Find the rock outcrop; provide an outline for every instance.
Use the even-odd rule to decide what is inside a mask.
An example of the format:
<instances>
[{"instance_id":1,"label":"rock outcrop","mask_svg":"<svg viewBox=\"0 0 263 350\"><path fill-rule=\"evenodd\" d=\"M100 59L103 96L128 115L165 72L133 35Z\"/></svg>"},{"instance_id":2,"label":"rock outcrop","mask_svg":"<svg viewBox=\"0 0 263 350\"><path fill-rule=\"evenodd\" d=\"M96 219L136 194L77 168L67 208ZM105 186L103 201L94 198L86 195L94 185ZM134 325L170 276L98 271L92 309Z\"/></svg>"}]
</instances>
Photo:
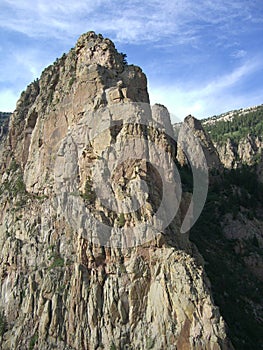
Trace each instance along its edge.
<instances>
[{"instance_id":1,"label":"rock outcrop","mask_svg":"<svg viewBox=\"0 0 263 350\"><path fill-rule=\"evenodd\" d=\"M0 277L0 340L2 349L173 349L232 349L226 335L224 322L212 300L209 285L202 266L197 265L187 234L181 234L180 229L183 219L183 206L179 205L181 192L174 178L174 164L176 156L176 143L169 133L170 128L168 116L163 122L159 107L150 108L146 78L140 68L127 65L110 40L90 32L80 37L74 48L42 73L41 78L30 85L22 95L12 116L4 157L1 188L0 241L1 254Z\"/></svg>"},{"instance_id":2,"label":"rock outcrop","mask_svg":"<svg viewBox=\"0 0 263 350\"><path fill-rule=\"evenodd\" d=\"M1 161L2 154L8 131L9 120L11 113L5 112L0 112L0 159Z\"/></svg>"},{"instance_id":3,"label":"rock outcrop","mask_svg":"<svg viewBox=\"0 0 263 350\"><path fill-rule=\"evenodd\" d=\"M216 170L221 171L222 167L217 150L214 146L210 138L206 133L200 121L191 115L190 115L185 118L183 124L174 124L174 129L178 138L178 151L177 158L180 164L183 165L187 164L193 167L203 169Z\"/></svg>"},{"instance_id":4,"label":"rock outcrop","mask_svg":"<svg viewBox=\"0 0 263 350\"><path fill-rule=\"evenodd\" d=\"M262 122L263 106L259 105L253 107L231 111L218 116L202 120L202 125L210 136L218 152L220 160L225 168L226 169L239 169L245 166L257 168L257 172L262 183L262 170L263 144L262 133L263 127Z\"/></svg>"},{"instance_id":5,"label":"rock outcrop","mask_svg":"<svg viewBox=\"0 0 263 350\"><path fill-rule=\"evenodd\" d=\"M251 166L255 164L255 162L260 162L260 155L263 149L263 142L261 137L248 134L245 138L243 138L237 143L235 143L229 139L225 143L215 144L215 146L218 151L220 159L226 169L234 169L239 167L245 164Z\"/></svg>"}]
</instances>

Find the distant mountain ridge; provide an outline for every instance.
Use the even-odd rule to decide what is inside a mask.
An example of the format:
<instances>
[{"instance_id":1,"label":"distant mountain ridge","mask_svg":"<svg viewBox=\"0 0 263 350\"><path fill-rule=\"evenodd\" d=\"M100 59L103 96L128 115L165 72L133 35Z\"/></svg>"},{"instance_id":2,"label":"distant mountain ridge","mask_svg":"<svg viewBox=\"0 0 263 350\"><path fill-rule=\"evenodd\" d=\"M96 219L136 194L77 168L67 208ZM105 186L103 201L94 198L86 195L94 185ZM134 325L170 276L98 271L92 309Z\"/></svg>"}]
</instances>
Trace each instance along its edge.
<instances>
[{"instance_id":1,"label":"distant mountain ridge","mask_svg":"<svg viewBox=\"0 0 263 350\"><path fill-rule=\"evenodd\" d=\"M232 110L227 112L221 113L223 114L216 115L202 119L202 123L203 125L208 124L212 124L216 122L223 121L232 121L234 117L236 117L246 115L250 113L255 113L259 111L261 112L263 108L263 104L259 105L258 105L246 108L241 108L237 110Z\"/></svg>"},{"instance_id":2,"label":"distant mountain ridge","mask_svg":"<svg viewBox=\"0 0 263 350\"><path fill-rule=\"evenodd\" d=\"M7 134L8 130L9 118L10 120L11 113L9 112L0 112L0 142L1 140L3 136L3 135Z\"/></svg>"},{"instance_id":3,"label":"distant mountain ridge","mask_svg":"<svg viewBox=\"0 0 263 350\"><path fill-rule=\"evenodd\" d=\"M202 120L202 124L206 132L212 140L219 154L220 159L224 166L229 169L240 167L246 164L250 166L258 164L259 169L263 163L262 155L263 145L263 105L260 105L249 108L232 111L223 114L219 116Z\"/></svg>"}]
</instances>

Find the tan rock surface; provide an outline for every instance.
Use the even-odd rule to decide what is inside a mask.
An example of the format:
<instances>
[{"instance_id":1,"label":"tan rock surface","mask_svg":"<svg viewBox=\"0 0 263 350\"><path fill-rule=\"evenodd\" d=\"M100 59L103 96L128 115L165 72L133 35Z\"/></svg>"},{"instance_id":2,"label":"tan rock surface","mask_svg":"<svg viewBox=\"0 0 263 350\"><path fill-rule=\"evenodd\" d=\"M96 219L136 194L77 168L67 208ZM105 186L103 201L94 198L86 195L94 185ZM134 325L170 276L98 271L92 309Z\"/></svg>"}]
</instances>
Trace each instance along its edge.
<instances>
[{"instance_id":1,"label":"tan rock surface","mask_svg":"<svg viewBox=\"0 0 263 350\"><path fill-rule=\"evenodd\" d=\"M179 233L182 220L181 210L173 220L180 194L173 182L173 166L176 154L176 146L163 129L169 127L167 119L163 128L157 127L149 106L146 77L138 67L126 65L111 41L91 32L82 36L74 49L46 69L39 80L30 85L21 96L11 121L8 145L11 149L6 155L7 168L3 174L1 188L0 241L1 257L0 308L6 319L5 331L1 339L2 349L137 349L232 349L226 336L225 325L211 297L208 281L203 270L190 255L193 249L186 234ZM161 193L162 178L168 184ZM153 165L158 166L159 173L154 169Z\"/></svg>"}]
</instances>

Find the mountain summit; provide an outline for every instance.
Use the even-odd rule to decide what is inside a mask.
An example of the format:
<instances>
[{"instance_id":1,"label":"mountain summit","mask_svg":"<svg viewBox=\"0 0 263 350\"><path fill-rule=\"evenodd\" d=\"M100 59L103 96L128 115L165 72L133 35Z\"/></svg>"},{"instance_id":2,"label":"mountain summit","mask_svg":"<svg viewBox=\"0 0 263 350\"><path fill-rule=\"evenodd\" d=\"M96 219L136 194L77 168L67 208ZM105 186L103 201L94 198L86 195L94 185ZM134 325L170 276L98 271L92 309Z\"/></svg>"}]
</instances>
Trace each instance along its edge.
<instances>
[{"instance_id":1,"label":"mountain summit","mask_svg":"<svg viewBox=\"0 0 263 350\"><path fill-rule=\"evenodd\" d=\"M180 185L176 180L176 145L167 111L160 106L150 107L145 75L140 68L126 63L124 55L117 52L112 41L90 32L81 36L75 47L43 71L40 79L31 83L21 95L11 119L2 159L0 231L1 264L0 277L0 332L2 349L112 349L233 349L226 335L225 323L213 301L208 281L202 265L202 259L186 233L179 232L190 200L190 195L182 195Z\"/></svg>"}]
</instances>

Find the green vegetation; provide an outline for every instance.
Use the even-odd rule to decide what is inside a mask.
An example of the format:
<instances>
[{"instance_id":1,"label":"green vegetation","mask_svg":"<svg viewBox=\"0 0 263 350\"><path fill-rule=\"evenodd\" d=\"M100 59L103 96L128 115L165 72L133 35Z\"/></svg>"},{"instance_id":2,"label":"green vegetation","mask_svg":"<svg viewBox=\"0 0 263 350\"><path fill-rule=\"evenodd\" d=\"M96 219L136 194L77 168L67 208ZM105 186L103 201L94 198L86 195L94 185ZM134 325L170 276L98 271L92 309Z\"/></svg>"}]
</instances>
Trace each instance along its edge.
<instances>
[{"instance_id":1,"label":"green vegetation","mask_svg":"<svg viewBox=\"0 0 263 350\"><path fill-rule=\"evenodd\" d=\"M0 112L0 127L3 126L7 126L9 121L9 119L11 115L11 113L7 112Z\"/></svg>"},{"instance_id":2,"label":"green vegetation","mask_svg":"<svg viewBox=\"0 0 263 350\"><path fill-rule=\"evenodd\" d=\"M76 77L74 75L70 78L69 83L69 87L71 87L75 81L76 79Z\"/></svg>"},{"instance_id":3,"label":"green vegetation","mask_svg":"<svg viewBox=\"0 0 263 350\"><path fill-rule=\"evenodd\" d=\"M146 342L146 349L149 350L153 348L154 348L155 340L153 338L149 337L147 337Z\"/></svg>"},{"instance_id":4,"label":"green vegetation","mask_svg":"<svg viewBox=\"0 0 263 350\"><path fill-rule=\"evenodd\" d=\"M13 160L10 165L9 169L7 170L8 178L1 184L0 189L0 196L6 193L10 199L16 198L16 207L20 207L26 204L29 195L26 189L26 187L23 178L22 172L18 164Z\"/></svg>"},{"instance_id":5,"label":"green vegetation","mask_svg":"<svg viewBox=\"0 0 263 350\"><path fill-rule=\"evenodd\" d=\"M120 214L117 220L118 226L119 227L121 228L124 227L126 221L125 218L124 213L120 213Z\"/></svg>"},{"instance_id":6,"label":"green vegetation","mask_svg":"<svg viewBox=\"0 0 263 350\"><path fill-rule=\"evenodd\" d=\"M19 166L15 160L13 159L11 162L11 163L8 169L7 168L7 173L10 174L12 172L14 172L19 169Z\"/></svg>"},{"instance_id":7,"label":"green vegetation","mask_svg":"<svg viewBox=\"0 0 263 350\"><path fill-rule=\"evenodd\" d=\"M0 112L0 141L2 136L2 135L6 135L8 131L9 120L10 118L11 113L5 112Z\"/></svg>"},{"instance_id":8,"label":"green vegetation","mask_svg":"<svg viewBox=\"0 0 263 350\"><path fill-rule=\"evenodd\" d=\"M126 273L127 271L125 266L122 262L119 266L119 269L120 273Z\"/></svg>"},{"instance_id":9,"label":"green vegetation","mask_svg":"<svg viewBox=\"0 0 263 350\"><path fill-rule=\"evenodd\" d=\"M232 213L234 219L241 208L246 208L248 217L251 219L257 215L256 212L257 207L262 203L263 199L263 184L259 182L257 177L256 172L253 167L249 167L245 165L240 168L229 170L225 170L221 184L215 184L213 188L213 193L216 195L219 205L218 209L221 215L228 213ZM211 190L210 193L211 196Z\"/></svg>"},{"instance_id":10,"label":"green vegetation","mask_svg":"<svg viewBox=\"0 0 263 350\"><path fill-rule=\"evenodd\" d=\"M193 188L193 176L188 166L184 165L185 166L181 166L178 164L177 166L179 170L181 182L182 183L182 187L183 191L187 192L191 192L192 194Z\"/></svg>"},{"instance_id":11,"label":"green vegetation","mask_svg":"<svg viewBox=\"0 0 263 350\"><path fill-rule=\"evenodd\" d=\"M48 197L49 196L42 194L44 195L34 195L34 198L37 200L41 202L44 202Z\"/></svg>"},{"instance_id":12,"label":"green vegetation","mask_svg":"<svg viewBox=\"0 0 263 350\"><path fill-rule=\"evenodd\" d=\"M19 194L24 195L26 194L26 187L23 179L22 174L19 174L15 180L11 188L11 190L13 194L15 197Z\"/></svg>"},{"instance_id":13,"label":"green vegetation","mask_svg":"<svg viewBox=\"0 0 263 350\"><path fill-rule=\"evenodd\" d=\"M203 126L206 131L210 136L214 142L221 143L225 142L228 139L237 144L241 139L245 137L249 134L255 136L261 137L263 134L263 105L253 110L243 113L240 111L233 112L233 119L230 121L226 121L220 120L210 124L203 124Z\"/></svg>"},{"instance_id":14,"label":"green vegetation","mask_svg":"<svg viewBox=\"0 0 263 350\"><path fill-rule=\"evenodd\" d=\"M110 346L110 350L117 350L117 349L114 343L112 342Z\"/></svg>"},{"instance_id":15,"label":"green vegetation","mask_svg":"<svg viewBox=\"0 0 263 350\"><path fill-rule=\"evenodd\" d=\"M28 194L26 190L25 185L21 176L20 174L15 180L14 182L6 180L0 187L0 196L2 196L5 192L7 193L9 198L11 199L16 198L15 204L15 208L19 208L24 206L27 202L28 198Z\"/></svg>"},{"instance_id":16,"label":"green vegetation","mask_svg":"<svg viewBox=\"0 0 263 350\"><path fill-rule=\"evenodd\" d=\"M120 54L122 57L123 64L126 65L128 64L127 57L127 55L126 54L121 52Z\"/></svg>"},{"instance_id":17,"label":"green vegetation","mask_svg":"<svg viewBox=\"0 0 263 350\"><path fill-rule=\"evenodd\" d=\"M220 311L227 323L229 328L229 336L235 348L240 350L253 349L260 349L262 344L262 325L255 315L254 305L259 305L261 297L260 292L263 288L263 283L256 278L245 264L241 255L236 253L235 248L237 244L237 240L230 240L225 237L223 231L222 225L225 213L231 213L234 220L240 217L241 213L250 219L257 217L262 220L261 214L263 198L263 185L258 182L254 169L246 166L236 170L226 171L220 180L210 187L206 203L203 211L197 222L190 232L190 239L195 243L206 262L205 269L208 276L211 282L212 290L216 305L220 306ZM256 237L244 241L243 248L245 250L242 254L248 256L256 252L262 254Z\"/></svg>"},{"instance_id":18,"label":"green vegetation","mask_svg":"<svg viewBox=\"0 0 263 350\"><path fill-rule=\"evenodd\" d=\"M53 270L55 268L59 267L63 267L64 265L64 259L60 256L61 255L57 253L57 255L56 253L53 257L53 261L51 265L49 266L49 270Z\"/></svg>"},{"instance_id":19,"label":"green vegetation","mask_svg":"<svg viewBox=\"0 0 263 350\"><path fill-rule=\"evenodd\" d=\"M9 118L11 114L10 112L0 112L0 121L4 120L9 119Z\"/></svg>"},{"instance_id":20,"label":"green vegetation","mask_svg":"<svg viewBox=\"0 0 263 350\"><path fill-rule=\"evenodd\" d=\"M94 190L93 189L93 185L92 181L90 177L89 176L85 184L84 193L81 193L81 196L84 200L86 204L92 204L94 203L96 198L96 194Z\"/></svg>"},{"instance_id":21,"label":"green vegetation","mask_svg":"<svg viewBox=\"0 0 263 350\"><path fill-rule=\"evenodd\" d=\"M38 338L38 334L36 334L38 333L34 334L32 338L30 340L29 346L29 350L33 350L37 342Z\"/></svg>"},{"instance_id":22,"label":"green vegetation","mask_svg":"<svg viewBox=\"0 0 263 350\"><path fill-rule=\"evenodd\" d=\"M6 325L6 319L4 314L1 310L0 315L0 337L2 337L6 330L7 323Z\"/></svg>"}]
</instances>

